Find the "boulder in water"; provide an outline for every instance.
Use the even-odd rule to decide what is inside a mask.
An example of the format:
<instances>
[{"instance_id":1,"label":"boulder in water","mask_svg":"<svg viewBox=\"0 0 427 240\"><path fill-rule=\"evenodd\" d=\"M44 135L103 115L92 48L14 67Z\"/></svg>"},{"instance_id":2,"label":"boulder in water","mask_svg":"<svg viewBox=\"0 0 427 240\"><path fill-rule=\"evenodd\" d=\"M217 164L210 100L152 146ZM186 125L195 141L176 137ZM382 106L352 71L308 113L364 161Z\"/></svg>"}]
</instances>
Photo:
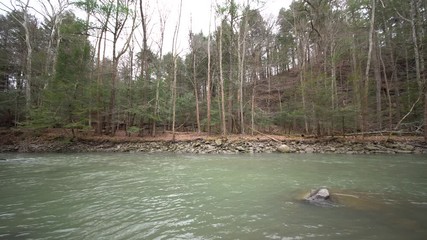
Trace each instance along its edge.
<instances>
[{"instance_id":1,"label":"boulder in water","mask_svg":"<svg viewBox=\"0 0 427 240\"><path fill-rule=\"evenodd\" d=\"M392 206L386 202L383 198L378 198L376 193L364 192L347 190L339 189L330 189L326 187L319 187L321 188L314 189L309 193L300 191L297 195L297 201L307 204L323 207L344 207L356 210L371 211L383 211Z\"/></svg>"},{"instance_id":2,"label":"boulder in water","mask_svg":"<svg viewBox=\"0 0 427 240\"><path fill-rule=\"evenodd\" d=\"M329 191L326 187L322 187L311 191L308 195L304 197L304 200L311 204L322 206L331 206L335 204L331 198L331 195Z\"/></svg>"}]
</instances>

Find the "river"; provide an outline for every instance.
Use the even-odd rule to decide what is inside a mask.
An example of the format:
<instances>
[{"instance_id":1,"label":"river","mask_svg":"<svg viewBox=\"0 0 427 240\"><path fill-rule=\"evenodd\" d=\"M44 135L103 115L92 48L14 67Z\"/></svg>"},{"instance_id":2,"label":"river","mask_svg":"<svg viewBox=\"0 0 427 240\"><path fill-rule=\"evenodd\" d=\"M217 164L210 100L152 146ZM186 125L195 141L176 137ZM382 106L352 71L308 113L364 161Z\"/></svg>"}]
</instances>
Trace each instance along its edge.
<instances>
[{"instance_id":1,"label":"river","mask_svg":"<svg viewBox=\"0 0 427 240\"><path fill-rule=\"evenodd\" d=\"M103 153L75 154L0 154L0 235L0 239L287 239L427 239L427 155L365 155L287 154L190 155L180 154ZM334 207L314 206L300 200L304 193L320 186L326 186L342 196L353 196L354 200L342 202Z\"/></svg>"}]
</instances>

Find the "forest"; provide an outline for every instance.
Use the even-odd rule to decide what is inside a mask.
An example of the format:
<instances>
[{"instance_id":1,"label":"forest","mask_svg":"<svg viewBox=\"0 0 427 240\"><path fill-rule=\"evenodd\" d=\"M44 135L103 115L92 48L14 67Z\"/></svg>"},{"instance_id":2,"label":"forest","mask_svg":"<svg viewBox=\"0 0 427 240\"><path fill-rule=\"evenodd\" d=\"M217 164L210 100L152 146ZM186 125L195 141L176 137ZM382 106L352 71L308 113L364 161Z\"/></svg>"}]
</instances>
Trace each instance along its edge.
<instances>
[{"instance_id":1,"label":"forest","mask_svg":"<svg viewBox=\"0 0 427 240\"><path fill-rule=\"evenodd\" d=\"M181 8L172 11L179 11L179 19L170 19L159 9L148 8L147 0L18 0L0 4L0 126L6 128L21 128L38 129L59 128L91 131L99 135L115 135L120 129L128 135L151 136L167 131L215 134L254 134L265 133L327 136L351 134L407 134L424 136L427 142L427 91L426 74L427 38L427 0L294 0L289 7L278 9L277 19L267 18L262 15L262 1L211 0L211 14L213 20L207 33L180 28L181 21L189 21L189 16L181 16ZM182 49L177 48L177 36L179 31L188 31L186 46ZM165 31L173 32L172 50L165 46ZM166 21L174 22L174 28L165 29ZM159 24L152 24L153 12Z\"/></svg>"}]
</instances>

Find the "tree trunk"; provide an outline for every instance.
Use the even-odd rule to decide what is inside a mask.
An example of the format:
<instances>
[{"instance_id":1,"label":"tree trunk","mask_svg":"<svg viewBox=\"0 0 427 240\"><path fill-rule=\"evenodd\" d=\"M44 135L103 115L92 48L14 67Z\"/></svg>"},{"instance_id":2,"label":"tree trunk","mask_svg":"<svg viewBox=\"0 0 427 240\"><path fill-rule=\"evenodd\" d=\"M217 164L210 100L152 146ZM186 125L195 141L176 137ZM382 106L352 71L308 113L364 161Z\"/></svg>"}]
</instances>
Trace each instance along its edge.
<instances>
[{"instance_id":1,"label":"tree trunk","mask_svg":"<svg viewBox=\"0 0 427 240\"><path fill-rule=\"evenodd\" d=\"M251 103L251 135L254 135L255 125L255 121L254 123L255 119L255 88L254 86L252 90Z\"/></svg>"},{"instance_id":2,"label":"tree trunk","mask_svg":"<svg viewBox=\"0 0 427 240\"><path fill-rule=\"evenodd\" d=\"M193 76L194 86L194 90L196 105L196 119L197 129L197 133L201 133L200 113L199 106L199 94L198 83L196 73L196 55L193 47Z\"/></svg>"},{"instance_id":3,"label":"tree trunk","mask_svg":"<svg viewBox=\"0 0 427 240\"><path fill-rule=\"evenodd\" d=\"M117 40L116 42L118 32L116 27L116 29L113 34L114 34L113 47L112 52L113 50L113 57L112 55L113 61L113 66L111 80L111 88L110 95L109 108L109 112L107 117L108 121L107 122L108 126L107 129L106 134L109 134L114 135L115 133L114 128L115 130L115 116L116 94L117 90L116 88L117 82L118 68L118 60L119 60L116 53L117 45ZM116 19L118 19L118 11L116 11Z\"/></svg>"},{"instance_id":4,"label":"tree trunk","mask_svg":"<svg viewBox=\"0 0 427 240\"><path fill-rule=\"evenodd\" d=\"M115 11L113 33L112 31L113 37L112 43L113 45L112 54L113 64L112 77L111 81L112 83L110 99L109 108L107 134L111 131L111 135L114 136L118 126L118 123L115 116L118 112L116 109L116 96L117 92L118 72L118 66L121 56L126 52L128 48L134 32L136 24L136 17L134 14L132 17L133 22L132 23L130 33L126 37L125 41L119 51L117 51L118 45L122 41L119 41L122 36L123 30L126 25L126 23L129 18L129 14L134 13L134 11L121 12L121 7L128 8L130 3L131 2L122 3L118 0L116 0L116 8L110 7ZM119 15L125 14L123 18Z\"/></svg>"},{"instance_id":5,"label":"tree trunk","mask_svg":"<svg viewBox=\"0 0 427 240\"><path fill-rule=\"evenodd\" d=\"M420 57L419 46L418 41L416 25L416 20L417 6L416 1L418 0L410 0L411 12L411 17L410 21L412 33L412 40L414 49L414 53L416 72L416 79L419 86L420 87L424 86L421 80L421 76Z\"/></svg>"},{"instance_id":6,"label":"tree trunk","mask_svg":"<svg viewBox=\"0 0 427 240\"><path fill-rule=\"evenodd\" d=\"M199 100L199 93L197 77L196 66L196 52L192 29L190 31L190 42L192 53L192 62L193 72L192 72L194 92L196 104L196 123L197 133L201 133L200 123L200 119ZM191 24L190 24L192 27L192 20L191 18Z\"/></svg>"},{"instance_id":7,"label":"tree trunk","mask_svg":"<svg viewBox=\"0 0 427 240\"><path fill-rule=\"evenodd\" d=\"M267 68L266 72L267 84L268 84L267 88L268 96L270 96L272 95L271 82L271 78L272 74L271 69L271 55L269 47L270 47L270 43L268 43L268 46L266 54L267 56ZM268 116L271 116L271 101L270 97L268 98L267 99L267 110Z\"/></svg>"},{"instance_id":8,"label":"tree trunk","mask_svg":"<svg viewBox=\"0 0 427 240\"><path fill-rule=\"evenodd\" d=\"M299 32L297 20L296 11L294 8L292 12L294 21L295 22L293 27L294 29L295 36L297 36L297 50L296 48L299 67L299 77L301 89L301 97L302 107L304 122L304 132L307 134L309 131L308 121L307 117L306 106L305 85L304 75L305 75L306 62L305 51L306 51L305 46L305 42L306 40L304 34Z\"/></svg>"},{"instance_id":9,"label":"tree trunk","mask_svg":"<svg viewBox=\"0 0 427 240\"><path fill-rule=\"evenodd\" d=\"M116 6L114 19L116 20L113 31L112 54L113 66L111 79L111 83L110 98L109 105L108 109L109 109L107 117L107 123L106 134L109 134L114 135L114 125L115 119L114 119L116 99L116 85L118 70L118 59L116 51L117 47L119 31L120 27L118 23L119 15L118 4L119 6L119 1L117 0L117 6Z\"/></svg>"},{"instance_id":10,"label":"tree trunk","mask_svg":"<svg viewBox=\"0 0 427 240\"><path fill-rule=\"evenodd\" d=\"M244 100L243 85L245 76L245 72L244 67L245 67L246 47L246 40L248 19L249 17L246 11L246 15L244 17L244 22L241 30L239 36L239 46L241 46L240 51L238 51L239 65L239 75L240 79L238 97L239 105L240 131L241 134L245 134L244 111L244 103L243 105ZM249 10L249 5L247 9Z\"/></svg>"},{"instance_id":11,"label":"tree trunk","mask_svg":"<svg viewBox=\"0 0 427 240\"><path fill-rule=\"evenodd\" d=\"M372 56L373 46L374 42L373 40L374 30L375 18L376 4L376 0L372 0L371 18L370 20L369 41L369 46L367 60L367 64L366 66L364 80L365 78L364 84L362 106L362 132L366 131L367 118L368 112L368 106L369 84L369 75Z\"/></svg>"},{"instance_id":12,"label":"tree trunk","mask_svg":"<svg viewBox=\"0 0 427 240\"><path fill-rule=\"evenodd\" d=\"M61 39L60 27L63 19L64 15L63 13L68 6L68 1L58 0L57 3L58 10L55 10L55 7L51 1L47 1L48 6L45 4L42 5L44 9L45 13L44 17L50 22L51 26L48 41L47 52L46 57L44 74L46 78L43 88L47 88L52 76L55 76L57 59L58 57L58 51ZM90 17L90 11L89 6L86 5L86 18L85 22L86 26L88 26L89 21ZM88 34L88 27L86 28L86 34ZM54 43L56 37L56 46Z\"/></svg>"},{"instance_id":13,"label":"tree trunk","mask_svg":"<svg viewBox=\"0 0 427 240\"><path fill-rule=\"evenodd\" d=\"M101 103L102 93L100 89L103 81L101 76L103 71L105 52L105 46L106 38L104 41L104 55L102 56L103 60L102 61L102 66L101 63L101 50L102 40L104 36L106 29L104 26L101 30L100 36L98 40L97 53L97 71L96 98L96 102L97 104L96 109L96 113L97 125L95 131L96 134L102 134L103 126L103 120L101 110Z\"/></svg>"},{"instance_id":14,"label":"tree trunk","mask_svg":"<svg viewBox=\"0 0 427 240\"><path fill-rule=\"evenodd\" d=\"M211 126L210 128L211 122L211 51L210 47L211 41L211 32L210 30L211 24L212 6L211 4L209 18L210 18L209 23L208 42L208 47L207 51L208 55L207 77L206 90L207 110L207 124L206 128L209 136L211 132Z\"/></svg>"},{"instance_id":15,"label":"tree trunk","mask_svg":"<svg viewBox=\"0 0 427 240\"><path fill-rule=\"evenodd\" d=\"M175 141L175 137L176 112L176 108L177 88L177 61L178 57L177 48L177 42L180 24L181 16L182 4L182 0L180 1L179 10L179 15L177 24L175 28L173 39L173 50L172 48L173 54L173 61L174 59L173 66L173 75L172 96L172 136L172 140Z\"/></svg>"},{"instance_id":16,"label":"tree trunk","mask_svg":"<svg viewBox=\"0 0 427 240\"><path fill-rule=\"evenodd\" d=\"M382 100L381 95L382 83L380 65L380 54L379 50L380 46L377 45L377 41L373 40L374 44L373 49L373 60L374 74L376 85L376 114L378 130L382 131ZM376 36L374 36L374 39L376 39Z\"/></svg>"},{"instance_id":17,"label":"tree trunk","mask_svg":"<svg viewBox=\"0 0 427 240\"><path fill-rule=\"evenodd\" d=\"M172 136L173 134L172 140L175 141L175 133L176 115L176 107L177 89L176 90L177 82L177 60L178 56L174 56L173 65L173 72L172 99ZM176 41L176 40L177 39L173 40Z\"/></svg>"},{"instance_id":18,"label":"tree trunk","mask_svg":"<svg viewBox=\"0 0 427 240\"><path fill-rule=\"evenodd\" d=\"M427 88L425 85L424 88L424 140L427 144Z\"/></svg>"},{"instance_id":19,"label":"tree trunk","mask_svg":"<svg viewBox=\"0 0 427 240\"><path fill-rule=\"evenodd\" d=\"M159 94L160 88L160 80L161 79L157 79L156 86L155 98L154 115L155 119L153 120L152 127L152 136L155 137L156 135L157 122L157 118L159 114L159 98L160 92ZM157 76L159 78L160 78L161 74L161 70L159 70Z\"/></svg>"},{"instance_id":20,"label":"tree trunk","mask_svg":"<svg viewBox=\"0 0 427 240\"><path fill-rule=\"evenodd\" d=\"M166 22L166 18L159 12L160 19L160 36L159 51L159 55L158 57L160 61L157 67L156 86L156 91L154 111L154 119L152 127L152 137L156 136L157 121L159 114L159 107L160 87L160 82L162 78L162 71L163 67L162 63L163 59L163 53L164 35Z\"/></svg>"},{"instance_id":21,"label":"tree trunk","mask_svg":"<svg viewBox=\"0 0 427 240\"><path fill-rule=\"evenodd\" d=\"M331 45L331 92L332 115L331 117L332 133L334 130L334 120L335 111L337 104L338 97L337 90L337 84L336 80L337 76L336 69L335 50L335 39L333 39Z\"/></svg>"},{"instance_id":22,"label":"tree trunk","mask_svg":"<svg viewBox=\"0 0 427 240\"><path fill-rule=\"evenodd\" d=\"M362 81L357 77L361 76L361 72L358 64L357 57L357 51L355 39L355 35L353 33L352 44L352 69L354 77L352 85L354 90L353 99L355 101L355 105L358 107L359 111L360 114L356 114L355 118L354 119L356 129L360 129L361 127L361 121L360 121L362 105L361 96L361 83Z\"/></svg>"},{"instance_id":23,"label":"tree trunk","mask_svg":"<svg viewBox=\"0 0 427 240\"><path fill-rule=\"evenodd\" d=\"M410 1L411 13L411 17L410 21L412 33L412 39L414 50L414 54L416 70L416 78L418 85L421 90L420 94L425 96L424 97L424 139L426 143L427 141L427 88L425 79L422 79L421 76L422 69L424 69L424 66L421 66L421 55L419 46L418 41L417 26L416 28L417 22L417 17L416 19L418 9L417 2L417 0L412 0Z\"/></svg>"},{"instance_id":24,"label":"tree trunk","mask_svg":"<svg viewBox=\"0 0 427 240\"><path fill-rule=\"evenodd\" d=\"M229 70L228 68L229 73L228 96L228 107L227 105L228 111L228 120L227 118L228 126L228 130L229 132L233 132L233 89L234 84L233 75L233 68L234 70L233 63L233 54L234 50L233 46L234 42L234 29L233 31L235 15L234 17L234 11L231 11L230 20L230 40L228 52L229 54ZM231 4L234 4L234 0L231 0Z\"/></svg>"},{"instance_id":25,"label":"tree trunk","mask_svg":"<svg viewBox=\"0 0 427 240\"><path fill-rule=\"evenodd\" d=\"M139 3L140 8L141 22L143 33L143 49L141 63L141 76L144 76L145 78L145 81L149 81L150 75L149 71L148 70L148 64L147 57L148 52L147 37L147 24L146 17L144 13L143 6L142 7L143 2L144 1L140 0L140 5ZM145 77L144 74L144 72L145 73Z\"/></svg>"},{"instance_id":26,"label":"tree trunk","mask_svg":"<svg viewBox=\"0 0 427 240\"><path fill-rule=\"evenodd\" d=\"M147 56L148 52L147 39L147 24L146 17L144 13L143 5L143 1L141 0L139 2L139 5L140 15L141 19L143 44L141 54L140 75L139 80L142 81L142 89L140 98L141 100L141 105L145 107L146 100L146 96L144 96L146 92L145 87L145 82L149 83L149 77L148 65ZM143 136L144 122L144 118L145 117L141 116L140 125L140 131L139 136ZM155 125L156 119L152 119L153 123L152 133L151 133L154 137L155 133Z\"/></svg>"},{"instance_id":27,"label":"tree trunk","mask_svg":"<svg viewBox=\"0 0 427 240\"><path fill-rule=\"evenodd\" d=\"M223 28L223 24L221 24L219 31L219 68L220 82L221 102L221 123L222 135L225 136L226 136L227 132L226 129L225 110L225 105L224 86L223 70L222 65L222 38Z\"/></svg>"},{"instance_id":28,"label":"tree trunk","mask_svg":"<svg viewBox=\"0 0 427 240\"><path fill-rule=\"evenodd\" d=\"M28 8L28 1L26 6L23 15L24 13L24 21L22 25L25 31L25 41L27 50L26 63L26 86L25 90L26 104L26 110L30 112L31 106L31 95L32 75L32 48L30 40L29 19L27 10Z\"/></svg>"},{"instance_id":29,"label":"tree trunk","mask_svg":"<svg viewBox=\"0 0 427 240\"><path fill-rule=\"evenodd\" d=\"M392 109L392 102L390 92L390 86L387 75L386 70L386 66L382 57L382 52L380 46L379 48L378 55L379 61L380 61L383 68L383 74L385 82L386 90L388 105L388 110L389 126L390 132L393 128ZM393 73L394 75L394 71L393 69ZM397 111L399 111L398 109Z\"/></svg>"},{"instance_id":30,"label":"tree trunk","mask_svg":"<svg viewBox=\"0 0 427 240\"><path fill-rule=\"evenodd\" d=\"M385 37L385 42L389 49L390 52L391 72L392 70L390 82L388 81L386 71L386 66L382 57L381 48L379 48L380 52L379 56L381 61L386 82L386 86L387 96L389 103L389 118L390 130L392 130L392 126L393 122L392 113L391 98L390 89L394 83L395 98L396 108L395 106L396 118L400 119L401 115L400 98L399 81L397 75L398 74L397 67L397 60L395 56L394 50L392 43L392 28L387 28L387 22L385 18L383 18L383 22Z\"/></svg>"},{"instance_id":31,"label":"tree trunk","mask_svg":"<svg viewBox=\"0 0 427 240\"><path fill-rule=\"evenodd\" d=\"M118 60L115 55L114 57L113 55L113 70L111 80L111 89L110 94L109 109L109 113L107 119L109 120L107 121L108 125L106 134L110 134L114 136L115 132L115 123L116 125L115 115L116 109L115 111L116 103L116 98L117 86L116 88L118 69ZM113 45L113 49L115 50L115 48Z\"/></svg>"}]
</instances>

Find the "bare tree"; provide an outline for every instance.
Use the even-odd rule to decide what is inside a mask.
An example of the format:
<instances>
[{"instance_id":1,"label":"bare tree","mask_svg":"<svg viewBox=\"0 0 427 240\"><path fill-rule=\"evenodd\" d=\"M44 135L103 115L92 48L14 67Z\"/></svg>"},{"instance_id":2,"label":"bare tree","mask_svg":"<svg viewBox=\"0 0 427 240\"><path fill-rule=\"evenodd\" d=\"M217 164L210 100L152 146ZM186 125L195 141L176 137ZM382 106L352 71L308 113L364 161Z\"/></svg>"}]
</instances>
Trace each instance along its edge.
<instances>
[{"instance_id":1,"label":"bare tree","mask_svg":"<svg viewBox=\"0 0 427 240\"><path fill-rule=\"evenodd\" d=\"M382 84L380 64L380 57L381 59L380 52L381 50L377 43L377 38L376 33L372 33L374 34L373 39L373 61L374 75L376 86L376 117L378 129L382 130L382 99L381 94Z\"/></svg>"},{"instance_id":2,"label":"bare tree","mask_svg":"<svg viewBox=\"0 0 427 240\"><path fill-rule=\"evenodd\" d=\"M233 57L235 53L236 50L234 46L234 25L236 18L237 5L235 4L234 0L228 0L229 7L230 23L229 50L228 48L229 54L229 69L228 67L229 74L228 79L229 77L228 92L228 128L229 132L233 132L233 89L233 85L235 85L234 74L233 76L234 70L234 66Z\"/></svg>"},{"instance_id":3,"label":"bare tree","mask_svg":"<svg viewBox=\"0 0 427 240\"><path fill-rule=\"evenodd\" d=\"M173 73L172 94L172 136L173 134L172 140L175 141L176 133L175 134L176 115L176 111L177 85L177 61L178 57L177 46L177 40L179 32L180 23L181 19L182 7L182 0L180 0L178 21L175 27L175 29L173 37L173 44L172 48L173 54Z\"/></svg>"},{"instance_id":4,"label":"bare tree","mask_svg":"<svg viewBox=\"0 0 427 240\"><path fill-rule=\"evenodd\" d=\"M64 17L64 13L69 5L69 0L57 0L55 5L51 0L44 1L40 0L39 1L43 9L43 13L41 13L48 21L50 29L49 37L48 42L47 56L45 66L45 76L55 76L55 66L57 61L58 49L60 44L61 38L60 26L62 22ZM49 83L49 77L48 80L45 84L45 89ZM87 17L91 16L87 13ZM89 12L89 6L88 9Z\"/></svg>"},{"instance_id":5,"label":"bare tree","mask_svg":"<svg viewBox=\"0 0 427 240\"><path fill-rule=\"evenodd\" d=\"M211 132L211 127L210 129L211 119L211 70L211 51L210 47L211 43L211 27L212 7L212 1L211 4L209 16L209 25L207 53L208 53L208 57L207 76L206 90L207 110L207 128L208 136Z\"/></svg>"},{"instance_id":6,"label":"bare tree","mask_svg":"<svg viewBox=\"0 0 427 240\"><path fill-rule=\"evenodd\" d=\"M219 44L219 66L220 82L221 102L221 123L222 135L224 135L224 137L227 133L226 127L225 112L225 105L224 86L223 68L222 59L222 44L223 26L223 22L222 20L221 25L219 31L219 40L218 38Z\"/></svg>"},{"instance_id":7,"label":"bare tree","mask_svg":"<svg viewBox=\"0 0 427 240\"><path fill-rule=\"evenodd\" d=\"M238 52L239 86L238 95L239 108L240 130L240 134L245 134L244 107L244 95L243 88L245 76L245 70L246 46L247 28L249 15L248 17L250 7L249 0L248 0L246 6L244 10L243 22L241 25L240 32L238 35L238 43L239 47Z\"/></svg>"},{"instance_id":8,"label":"bare tree","mask_svg":"<svg viewBox=\"0 0 427 240\"><path fill-rule=\"evenodd\" d=\"M111 89L109 107L108 122L107 134L111 132L112 135L114 135L117 127L115 120L116 108L116 100L118 67L119 61L122 55L126 52L129 47L130 40L132 39L133 33L137 26L136 22L136 18L135 14L129 15L136 12L134 11L130 11L130 7L132 2L131 0L125 0L124 2L120 0L116 0L116 7L114 10L114 15L112 21L112 27L111 31L112 35L112 45L113 70L111 80ZM123 31L126 25L126 22L131 18L131 31L127 35L119 50L119 39L121 39Z\"/></svg>"},{"instance_id":9,"label":"bare tree","mask_svg":"<svg viewBox=\"0 0 427 240\"><path fill-rule=\"evenodd\" d=\"M366 66L364 80L363 98L362 111L362 132L364 132L367 123L368 105L369 82L369 75L372 56L372 53L374 45L374 31L376 4L376 0L372 0L371 7L370 27L369 34L369 46Z\"/></svg>"},{"instance_id":10,"label":"bare tree","mask_svg":"<svg viewBox=\"0 0 427 240\"><path fill-rule=\"evenodd\" d=\"M292 11L294 22L293 30L296 37L297 35L297 40L296 45L297 43L298 60L300 67L300 71L299 76L301 87L301 93L302 109L304 116L304 121L305 133L308 133L309 129L308 128L308 123L306 109L306 102L305 79L306 58L305 53L307 47L308 49L308 44L306 44L307 40L304 32L305 22L297 16L297 10L293 8ZM301 27L301 32L300 30Z\"/></svg>"},{"instance_id":11,"label":"bare tree","mask_svg":"<svg viewBox=\"0 0 427 240\"><path fill-rule=\"evenodd\" d=\"M143 106L147 103L145 102L148 101L144 95L147 92L145 91L146 81L148 84L150 77L150 73L148 67L148 57L149 51L147 41L148 34L147 27L147 15L144 9L143 2L144 1L140 0L139 3L139 7L142 29L142 47L140 59L140 81L142 81L142 89L140 98L141 100L141 106ZM144 118L145 117L141 116L140 121L140 125L139 136L143 137L144 123ZM155 124L155 120L154 119L153 124Z\"/></svg>"},{"instance_id":12,"label":"bare tree","mask_svg":"<svg viewBox=\"0 0 427 240\"><path fill-rule=\"evenodd\" d=\"M193 82L196 105L196 119L197 129L197 133L201 133L200 115L199 104L199 94L198 83L196 73L196 48L195 44L194 35L191 27L190 34L190 44L192 51L192 60L193 74L192 72L193 78ZM191 19L191 23L190 24L192 28L192 17Z\"/></svg>"},{"instance_id":13,"label":"bare tree","mask_svg":"<svg viewBox=\"0 0 427 240\"><path fill-rule=\"evenodd\" d=\"M156 73L157 71L156 82L155 98L154 115L155 120L154 118L152 129L152 136L156 136L156 122L158 118L159 114L159 107L160 87L160 83L162 79L162 65L163 51L164 37L166 22L167 19L165 14L161 12L160 13L160 8L159 6L159 11L160 35L160 39L158 43L159 50L158 55L159 62L157 68Z\"/></svg>"},{"instance_id":14,"label":"bare tree","mask_svg":"<svg viewBox=\"0 0 427 240\"><path fill-rule=\"evenodd\" d=\"M112 13L112 9L111 6L103 9L104 11L98 16L95 15L95 17L101 26L100 25L97 41L96 53L97 55L96 60L97 58L96 67L97 71L96 74L97 78L96 83L96 99L97 105L96 109L97 127L94 131L98 134L102 134L104 126L104 122L102 114L101 106L102 98L102 90L101 90L103 82L103 78L102 76L104 65L107 38L106 37L110 17ZM102 51L102 56L100 55Z\"/></svg>"},{"instance_id":15,"label":"bare tree","mask_svg":"<svg viewBox=\"0 0 427 240\"><path fill-rule=\"evenodd\" d=\"M17 0L13 2L11 1L9 6L1 2L0 4L4 7L11 12L22 12L22 17L15 14L10 14L24 29L25 33L26 55L25 72L25 76L26 82L25 87L26 109L30 110L32 101L31 97L32 79L32 51L33 51L31 43L30 22L29 12L30 6L30 0L22 1L24 0Z\"/></svg>"},{"instance_id":16,"label":"bare tree","mask_svg":"<svg viewBox=\"0 0 427 240\"><path fill-rule=\"evenodd\" d=\"M414 55L416 76L416 80L420 89L419 97L413 105L408 113L401 119L397 125L397 128L403 120L407 117L421 98L424 95L424 139L427 143L427 83L425 78L424 69L424 59L420 50L418 35L417 30L417 25L418 0L410 0L410 19L404 17L395 9L396 13L403 19L410 23L411 27L411 34L414 51ZM423 73L423 76L420 74Z\"/></svg>"},{"instance_id":17,"label":"bare tree","mask_svg":"<svg viewBox=\"0 0 427 240\"><path fill-rule=\"evenodd\" d=\"M412 33L412 40L414 48L415 61L416 67L416 79L421 90L420 92L420 96L424 95L424 139L427 143L427 82L425 78L424 63L424 59L422 56L422 52L420 47L418 41L417 25L419 25L417 17L417 12L419 8L417 0L410 0L410 10L411 16L410 21ZM421 73L424 73L422 78Z\"/></svg>"},{"instance_id":18,"label":"bare tree","mask_svg":"<svg viewBox=\"0 0 427 240\"><path fill-rule=\"evenodd\" d=\"M147 17L143 8L143 0L140 0L139 3L140 12L141 18L141 22L143 33L143 46L141 58L141 78L143 75L146 79L144 80L148 81L149 77L148 64L148 55L147 34ZM144 69L145 71L145 76L144 73Z\"/></svg>"}]
</instances>

